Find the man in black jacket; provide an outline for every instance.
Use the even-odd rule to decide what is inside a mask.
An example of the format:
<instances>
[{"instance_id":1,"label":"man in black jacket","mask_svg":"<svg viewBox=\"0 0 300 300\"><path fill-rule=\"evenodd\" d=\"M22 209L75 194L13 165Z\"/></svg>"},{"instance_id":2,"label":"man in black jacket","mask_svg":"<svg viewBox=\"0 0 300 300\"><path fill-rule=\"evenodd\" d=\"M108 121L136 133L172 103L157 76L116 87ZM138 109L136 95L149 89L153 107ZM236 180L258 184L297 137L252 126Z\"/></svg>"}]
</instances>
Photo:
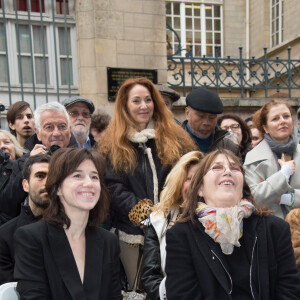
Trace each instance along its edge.
<instances>
[{"instance_id":1,"label":"man in black jacket","mask_svg":"<svg viewBox=\"0 0 300 300\"><path fill-rule=\"evenodd\" d=\"M45 190L45 185L48 172L48 165L50 160L50 156L46 154L42 154L38 155L30 156L26 161L24 165L23 177L24 177L22 184L23 184L24 191L28 193L28 196L25 202L21 207L21 212L19 216L8 222L0 227L0 284L7 282L13 281L14 259L14 250L13 237L16 229L20 227L34 222L39 219L44 208L48 206L49 202L48 195Z\"/></svg>"},{"instance_id":2,"label":"man in black jacket","mask_svg":"<svg viewBox=\"0 0 300 300\"><path fill-rule=\"evenodd\" d=\"M217 94L203 87L193 90L186 98L186 103L185 114L187 119L183 124L184 129L188 132L198 145L201 152L206 153L210 152L218 148L223 148L228 149L238 156L240 156L238 142L235 143L235 137L231 135L228 131L224 130L217 126L217 116L223 112L223 105L221 100Z\"/></svg>"}]
</instances>

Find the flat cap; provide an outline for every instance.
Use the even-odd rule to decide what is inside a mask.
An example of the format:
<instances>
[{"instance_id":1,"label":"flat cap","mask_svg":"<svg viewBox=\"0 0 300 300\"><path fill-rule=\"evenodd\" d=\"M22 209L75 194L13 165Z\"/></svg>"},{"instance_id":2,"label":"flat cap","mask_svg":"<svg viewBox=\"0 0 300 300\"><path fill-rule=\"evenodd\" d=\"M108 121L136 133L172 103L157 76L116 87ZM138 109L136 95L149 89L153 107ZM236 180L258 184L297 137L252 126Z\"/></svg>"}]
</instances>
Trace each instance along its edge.
<instances>
[{"instance_id":1,"label":"flat cap","mask_svg":"<svg viewBox=\"0 0 300 300\"><path fill-rule=\"evenodd\" d=\"M76 103L81 102L85 103L88 107L91 114L95 111L95 107L92 101L88 99L84 98L80 96L73 96L68 98L64 100L63 100L62 104L67 108Z\"/></svg>"},{"instance_id":2,"label":"flat cap","mask_svg":"<svg viewBox=\"0 0 300 300\"><path fill-rule=\"evenodd\" d=\"M173 102L174 102L180 99L180 94L174 90L170 88L167 86L161 84L157 84L155 85L157 89L158 89L161 94L161 95L165 95L170 97L172 101Z\"/></svg>"},{"instance_id":3,"label":"flat cap","mask_svg":"<svg viewBox=\"0 0 300 300\"><path fill-rule=\"evenodd\" d=\"M221 100L217 94L208 89L204 87L202 87L192 91L186 98L186 105L198 111L214 114L221 114L223 111L223 104Z\"/></svg>"}]
</instances>

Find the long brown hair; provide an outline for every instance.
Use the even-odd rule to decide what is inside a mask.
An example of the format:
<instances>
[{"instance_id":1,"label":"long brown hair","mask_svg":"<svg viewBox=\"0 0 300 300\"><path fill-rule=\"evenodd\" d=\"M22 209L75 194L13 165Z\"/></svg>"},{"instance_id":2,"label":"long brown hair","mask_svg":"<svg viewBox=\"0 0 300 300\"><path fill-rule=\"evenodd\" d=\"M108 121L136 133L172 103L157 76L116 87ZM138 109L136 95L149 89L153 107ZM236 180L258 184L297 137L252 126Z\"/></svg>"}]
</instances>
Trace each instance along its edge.
<instances>
[{"instance_id":1,"label":"long brown hair","mask_svg":"<svg viewBox=\"0 0 300 300\"><path fill-rule=\"evenodd\" d=\"M158 156L163 164L174 164L183 154L193 150L197 150L197 147L186 131L177 125L172 114L166 106L159 92L153 83L149 80L145 78L130 78L123 83L119 90L116 98L114 114L101 143L99 149L102 154L109 157L114 171L122 171L126 173L133 172L137 164L137 154L135 149L127 137L128 132L130 127L136 127L133 121L130 117L127 108L128 92L136 85L142 85L148 89L154 104L153 120L155 128L155 142Z\"/></svg>"},{"instance_id":2,"label":"long brown hair","mask_svg":"<svg viewBox=\"0 0 300 300\"><path fill-rule=\"evenodd\" d=\"M239 159L229 150L225 149L218 149L208 154L202 159L196 172L192 180L189 188L187 192L187 197L189 200L186 205L182 214L179 221L184 222L188 220L194 221L195 211L197 207L198 202L201 201L205 203L205 199L198 195L200 187L202 186L204 177L210 168L213 162L217 156L221 154L225 155L228 159L232 159L236 165L237 165L241 168L244 180L243 187L243 198L252 203L255 207L255 213L259 215L266 215L270 213L270 211L264 208L259 206L254 200L249 187L245 180L245 173L243 169Z\"/></svg>"},{"instance_id":3,"label":"long brown hair","mask_svg":"<svg viewBox=\"0 0 300 300\"><path fill-rule=\"evenodd\" d=\"M43 214L43 219L47 222L69 227L70 225L70 218L66 215L64 207L57 193L59 188L67 177L74 172L81 163L86 160L91 160L95 166L99 176L101 189L101 192L99 200L93 209L90 210L88 224L92 226L96 226L104 222L105 218L107 217L110 201L108 190L104 184L104 174L106 166L105 161L99 152L93 149L90 150L85 148L64 148L56 151L51 158L49 168L46 184L46 190L50 199L50 204Z\"/></svg>"}]
</instances>

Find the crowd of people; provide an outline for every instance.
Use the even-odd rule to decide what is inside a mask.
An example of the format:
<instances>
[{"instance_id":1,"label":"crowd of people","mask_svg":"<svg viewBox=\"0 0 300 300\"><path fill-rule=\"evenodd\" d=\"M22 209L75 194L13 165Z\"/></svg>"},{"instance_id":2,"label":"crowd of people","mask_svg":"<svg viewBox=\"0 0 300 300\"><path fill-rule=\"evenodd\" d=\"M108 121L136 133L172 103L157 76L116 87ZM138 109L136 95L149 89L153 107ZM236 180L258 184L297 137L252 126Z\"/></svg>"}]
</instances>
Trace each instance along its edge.
<instances>
[{"instance_id":1,"label":"crowd of people","mask_svg":"<svg viewBox=\"0 0 300 300\"><path fill-rule=\"evenodd\" d=\"M117 94L112 117L95 107L91 100L78 96L69 97L60 103L52 102L40 105L33 113L28 102L20 101L12 104L7 111L7 120L10 132L0 129L0 284L16 281L20 299L146 299L150 300L171 299L300 299L300 181L300 146L295 133L295 115L287 100L273 98L246 120L233 113L223 113L223 103L216 93L204 87L192 90L186 98L185 120L182 124L172 115L172 104L181 97L177 92L163 85L155 85L146 78L130 78L123 83ZM300 125L300 108L296 114Z\"/></svg>"}]
</instances>

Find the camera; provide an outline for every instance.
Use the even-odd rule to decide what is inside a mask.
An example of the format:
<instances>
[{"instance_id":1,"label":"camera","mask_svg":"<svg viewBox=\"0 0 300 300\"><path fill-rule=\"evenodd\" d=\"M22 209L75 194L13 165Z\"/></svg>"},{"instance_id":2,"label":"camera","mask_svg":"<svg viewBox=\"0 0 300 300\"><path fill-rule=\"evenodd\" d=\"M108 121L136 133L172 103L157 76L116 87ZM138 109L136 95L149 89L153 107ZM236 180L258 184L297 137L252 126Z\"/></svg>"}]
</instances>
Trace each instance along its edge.
<instances>
[{"instance_id":1,"label":"camera","mask_svg":"<svg viewBox=\"0 0 300 300\"><path fill-rule=\"evenodd\" d=\"M7 110L8 110L8 107L2 104L0 104L0 112Z\"/></svg>"}]
</instances>

